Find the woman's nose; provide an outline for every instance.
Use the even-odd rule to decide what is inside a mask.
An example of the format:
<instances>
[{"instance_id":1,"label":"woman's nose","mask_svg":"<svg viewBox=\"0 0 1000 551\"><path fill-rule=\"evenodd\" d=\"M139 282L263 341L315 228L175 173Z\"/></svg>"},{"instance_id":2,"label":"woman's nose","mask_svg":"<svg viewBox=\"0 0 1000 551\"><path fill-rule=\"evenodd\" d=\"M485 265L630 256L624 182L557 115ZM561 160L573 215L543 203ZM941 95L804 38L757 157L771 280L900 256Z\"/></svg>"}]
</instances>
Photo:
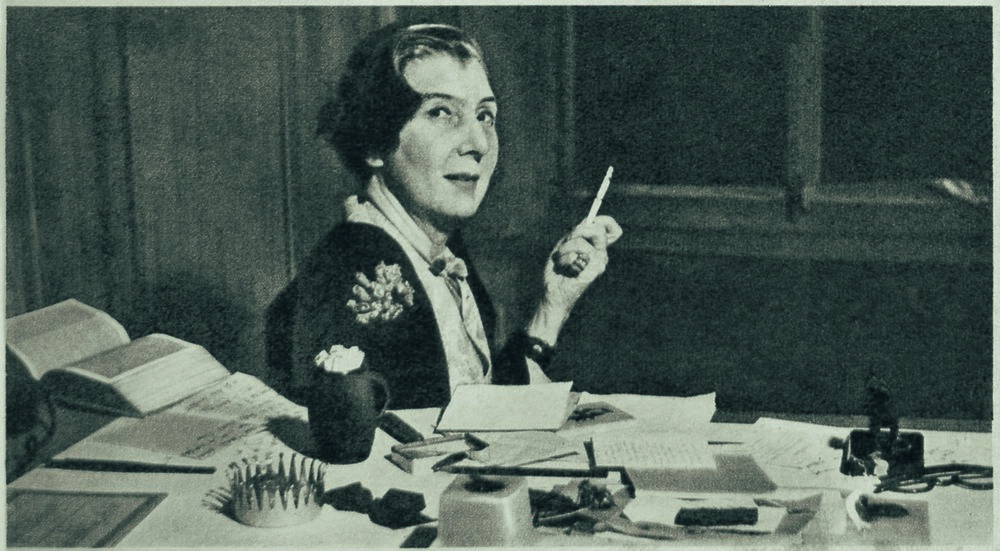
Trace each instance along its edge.
<instances>
[{"instance_id":1,"label":"woman's nose","mask_svg":"<svg viewBox=\"0 0 1000 551\"><path fill-rule=\"evenodd\" d=\"M477 162L490 151L491 146L491 142L489 138L489 130L477 119L474 118L470 121L465 123L462 139L459 152L462 155L472 155Z\"/></svg>"}]
</instances>

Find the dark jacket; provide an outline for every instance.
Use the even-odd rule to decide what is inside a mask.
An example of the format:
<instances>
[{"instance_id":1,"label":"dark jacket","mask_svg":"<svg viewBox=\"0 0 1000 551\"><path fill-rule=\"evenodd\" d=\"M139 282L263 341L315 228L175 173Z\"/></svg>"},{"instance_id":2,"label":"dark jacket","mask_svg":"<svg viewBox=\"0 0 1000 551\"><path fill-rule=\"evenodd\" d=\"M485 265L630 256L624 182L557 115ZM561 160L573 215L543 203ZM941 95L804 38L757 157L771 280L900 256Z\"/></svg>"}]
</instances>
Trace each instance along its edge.
<instances>
[{"instance_id":1,"label":"dark jacket","mask_svg":"<svg viewBox=\"0 0 1000 551\"><path fill-rule=\"evenodd\" d=\"M390 398L387 409L438 407L446 405L450 397L448 370L442 341L430 302L410 261L399 244L382 229L366 224L344 223L335 227L319 243L287 290L284 302L285 331L291 329L291 339L285 334L283 351L268 350L273 370L297 370L306 376L292 377L279 373L270 380L284 381L286 395L304 404L308 388L303 386L319 370L313 361L317 353L337 343L346 347L357 346L365 353L365 369L350 377L373 377L385 380ZM413 287L413 305L405 307L398 317L389 321L364 324L357 321L355 312L348 307L359 272L374 280L375 267L380 263L400 265L403 279ZM495 314L493 306L460 238L457 234L447 245L457 256L465 260L469 271L468 282L475 298L491 348L493 363L493 382L499 384L525 384L529 381L523 351L514 346L498 352L494 346ZM340 399L351 401L353 397L345 395ZM290 354L290 362L280 359Z\"/></svg>"}]
</instances>

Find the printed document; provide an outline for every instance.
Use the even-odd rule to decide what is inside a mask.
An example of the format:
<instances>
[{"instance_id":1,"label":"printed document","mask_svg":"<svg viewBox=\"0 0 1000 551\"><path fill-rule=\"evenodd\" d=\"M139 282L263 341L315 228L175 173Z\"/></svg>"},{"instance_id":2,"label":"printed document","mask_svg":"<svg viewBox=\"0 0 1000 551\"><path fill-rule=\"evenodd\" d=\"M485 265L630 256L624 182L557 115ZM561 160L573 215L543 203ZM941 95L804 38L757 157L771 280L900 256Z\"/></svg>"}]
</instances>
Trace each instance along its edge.
<instances>
[{"instance_id":1,"label":"printed document","mask_svg":"<svg viewBox=\"0 0 1000 551\"><path fill-rule=\"evenodd\" d=\"M695 469L716 469L716 463L707 440L699 436L669 432L628 431L616 433L606 433L594 435L593 440L594 459L598 467L615 467L674 470Z\"/></svg>"}]
</instances>

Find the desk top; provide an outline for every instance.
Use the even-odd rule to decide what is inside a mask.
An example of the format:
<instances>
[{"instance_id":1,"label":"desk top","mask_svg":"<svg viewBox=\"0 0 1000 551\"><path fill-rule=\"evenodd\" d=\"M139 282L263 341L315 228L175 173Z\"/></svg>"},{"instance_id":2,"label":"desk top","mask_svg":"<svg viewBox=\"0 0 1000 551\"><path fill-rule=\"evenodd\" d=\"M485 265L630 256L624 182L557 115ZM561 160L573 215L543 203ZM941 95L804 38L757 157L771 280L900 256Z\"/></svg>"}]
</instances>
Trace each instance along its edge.
<instances>
[{"instance_id":1,"label":"desk top","mask_svg":"<svg viewBox=\"0 0 1000 551\"><path fill-rule=\"evenodd\" d=\"M373 524L366 515L323 506L319 518L306 524L284 528L254 528L242 525L226 514L225 500L228 484L225 467L232 458L263 446L288 446L289 451L297 448L296 437L286 430L281 440L266 431L241 439L209 460L221 467L213 474L122 473L36 468L7 485L8 496L22 490L166 494L141 521L121 536L118 546L209 547L401 547L415 528L391 529ZM756 434L777 435L786 442L800 442L787 453L815 456L815 465L804 469L799 465L782 465L760 441L749 451L779 488L765 497L789 500L822 495L822 506L811 523L793 542L841 545L869 541L848 522L843 498L859 485L857 481L838 473L840 451L819 446L831 437L847 437L842 427L763 419L752 425L707 423L714 412L714 395L684 398L619 395L594 396L585 394L581 401L605 401L636 414L638 424L657 430L684 425L691 431L727 437ZM918 495L881 494L901 501L926 503L928 543L939 545L989 545L993 540L993 492L943 487ZM437 519L440 497L456 475L440 472L411 476L384 459L395 440L378 430L370 459L358 464L328 466L327 489L360 482L378 498L393 488L423 493L427 506L423 514ZM991 435L982 433L926 431L927 465L960 460L991 465ZM599 546L631 544L638 539L604 532L587 537L540 530L534 543L545 546ZM547 490L567 482L565 478L531 477L530 487ZM768 543L756 537L734 536L713 543ZM677 416L704 418L703 425L693 420L678 425ZM712 401L712 411L705 417L705 404ZM302 410L300 431L305 430L305 414ZM637 540L641 543L664 544L660 541Z\"/></svg>"}]
</instances>

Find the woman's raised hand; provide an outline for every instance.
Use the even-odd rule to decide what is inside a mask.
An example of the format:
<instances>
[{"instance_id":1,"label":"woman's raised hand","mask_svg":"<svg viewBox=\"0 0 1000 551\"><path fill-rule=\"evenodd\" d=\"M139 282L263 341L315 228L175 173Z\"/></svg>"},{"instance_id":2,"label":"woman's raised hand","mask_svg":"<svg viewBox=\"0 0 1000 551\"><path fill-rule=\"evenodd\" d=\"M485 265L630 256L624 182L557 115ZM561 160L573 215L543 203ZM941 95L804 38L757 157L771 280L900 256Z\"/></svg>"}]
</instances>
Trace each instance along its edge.
<instances>
[{"instance_id":1,"label":"woman's raised hand","mask_svg":"<svg viewBox=\"0 0 1000 551\"><path fill-rule=\"evenodd\" d=\"M600 214L591 222L584 221L579 224L556 244L546 263L544 274L545 295L543 300L551 307L563 311L563 315L567 315L585 290L605 271L608 261L607 248L621 237L622 229L612 217Z\"/></svg>"}]
</instances>

